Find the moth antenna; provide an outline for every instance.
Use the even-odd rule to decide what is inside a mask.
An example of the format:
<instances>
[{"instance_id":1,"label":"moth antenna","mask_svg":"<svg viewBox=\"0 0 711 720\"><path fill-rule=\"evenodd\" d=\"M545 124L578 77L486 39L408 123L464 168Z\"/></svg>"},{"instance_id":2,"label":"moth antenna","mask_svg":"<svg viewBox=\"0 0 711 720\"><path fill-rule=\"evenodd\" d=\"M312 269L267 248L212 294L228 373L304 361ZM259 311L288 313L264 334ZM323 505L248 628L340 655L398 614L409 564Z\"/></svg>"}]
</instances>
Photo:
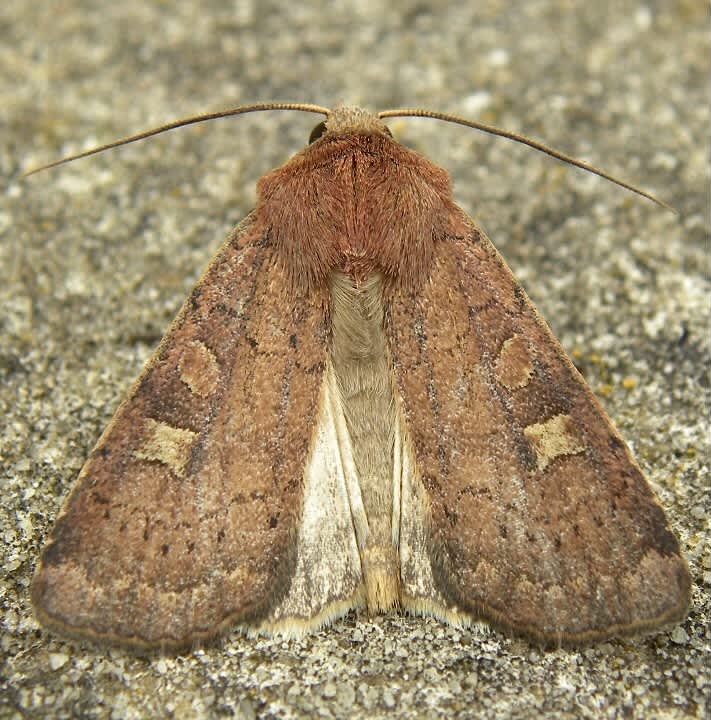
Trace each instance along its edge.
<instances>
[{"instance_id":1,"label":"moth antenna","mask_svg":"<svg viewBox=\"0 0 711 720\"><path fill-rule=\"evenodd\" d=\"M583 161L579 160L524 135L494 126L466 119L459 116L424 109L412 108L386 110L378 113L380 119L391 117L423 117L436 119L473 128L490 134L506 138L525 145L564 162L599 176L615 184L650 200L673 213L678 214L677 210L662 200L647 192Z\"/></svg>"},{"instance_id":2,"label":"moth antenna","mask_svg":"<svg viewBox=\"0 0 711 720\"><path fill-rule=\"evenodd\" d=\"M206 114L199 114L178 120L132 135L120 139L58 160L27 171L22 177L26 177L51 168L113 148L131 143L181 127L211 120L253 112L276 110L292 110L329 115L331 111L327 108L312 104L296 103L277 103L271 102L239 106L233 108Z\"/></svg>"}]
</instances>

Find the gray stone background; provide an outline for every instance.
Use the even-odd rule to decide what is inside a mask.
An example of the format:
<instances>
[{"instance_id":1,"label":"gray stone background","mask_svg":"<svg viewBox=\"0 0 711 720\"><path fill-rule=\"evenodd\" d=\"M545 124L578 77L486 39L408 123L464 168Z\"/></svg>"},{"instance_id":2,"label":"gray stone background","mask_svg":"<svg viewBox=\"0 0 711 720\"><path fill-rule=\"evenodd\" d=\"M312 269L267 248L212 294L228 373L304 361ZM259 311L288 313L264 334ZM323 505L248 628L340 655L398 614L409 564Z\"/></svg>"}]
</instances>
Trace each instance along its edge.
<instances>
[{"instance_id":1,"label":"gray stone background","mask_svg":"<svg viewBox=\"0 0 711 720\"><path fill-rule=\"evenodd\" d=\"M0 595L0 717L394 717L481 717L686 718L708 716L709 669L708 438L709 307L708 16L699 0L464 2L397 0L393 2L140 2L11 0L0 7L0 379L0 529L2 536ZM666 510L690 562L695 588L690 618L670 632L573 651L545 651L495 632L456 630L423 618L351 616L300 642L250 640L233 633L212 647L185 656L138 658L124 652L69 643L41 630L32 615L27 592L39 548L87 454L213 252L254 201L255 180L303 146L318 117L295 114L260 114L188 129L22 181L19 173L31 166L187 114L265 99L357 103L373 108L419 105L455 112L528 133L649 189L679 209L678 217L592 176L499 139L428 120L392 121L396 137L450 170L458 202L479 220L504 255L628 440Z\"/></svg>"}]
</instances>

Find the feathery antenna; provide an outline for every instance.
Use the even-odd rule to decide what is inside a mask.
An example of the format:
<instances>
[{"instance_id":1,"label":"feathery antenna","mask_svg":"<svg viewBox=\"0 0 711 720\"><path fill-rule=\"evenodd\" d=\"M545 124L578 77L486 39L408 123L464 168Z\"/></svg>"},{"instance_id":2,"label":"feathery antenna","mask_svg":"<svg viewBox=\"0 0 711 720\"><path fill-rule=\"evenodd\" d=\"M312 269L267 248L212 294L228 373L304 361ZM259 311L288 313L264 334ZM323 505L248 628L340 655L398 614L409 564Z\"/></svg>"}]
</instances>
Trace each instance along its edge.
<instances>
[{"instance_id":1,"label":"feathery antenna","mask_svg":"<svg viewBox=\"0 0 711 720\"><path fill-rule=\"evenodd\" d=\"M113 148L131 143L178 128L211 120L249 113L273 110L290 110L308 112L329 115L330 109L315 105L297 103L259 103L255 104L240 106L226 110L192 116L175 121L87 150L35 168L25 173L23 178L51 168Z\"/></svg>"},{"instance_id":2,"label":"feathery antenna","mask_svg":"<svg viewBox=\"0 0 711 720\"><path fill-rule=\"evenodd\" d=\"M415 108L404 108L382 111L377 114L380 119L391 117L420 117L431 118L465 126L490 134L506 138L525 145L559 160L601 177L617 185L648 199L674 213L678 214L674 208L653 195L633 185L611 175L585 162L576 159L524 135L450 114Z\"/></svg>"}]
</instances>

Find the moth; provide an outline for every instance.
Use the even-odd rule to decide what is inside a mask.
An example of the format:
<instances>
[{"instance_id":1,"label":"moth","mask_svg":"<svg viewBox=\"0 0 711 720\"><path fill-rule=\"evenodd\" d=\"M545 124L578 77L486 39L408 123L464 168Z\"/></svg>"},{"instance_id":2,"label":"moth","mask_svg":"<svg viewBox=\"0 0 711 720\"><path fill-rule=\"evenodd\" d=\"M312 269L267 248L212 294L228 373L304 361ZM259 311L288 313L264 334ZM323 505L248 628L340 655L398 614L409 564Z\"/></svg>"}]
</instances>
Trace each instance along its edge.
<instances>
[{"instance_id":1,"label":"moth","mask_svg":"<svg viewBox=\"0 0 711 720\"><path fill-rule=\"evenodd\" d=\"M574 645L661 628L686 617L691 578L667 519L620 435L486 235L453 201L448 173L394 139L382 119L407 113L439 117L512 137L581 167L591 168L534 141L464 120L426 111L387 111L376 115L358 108L268 104L189 119L111 144L117 145L189 122L254 110L294 108L326 115L304 150L258 181L256 207L227 238L90 455L51 533L31 585L32 601L41 624L65 635L142 649L181 649L210 639L235 626L250 634L302 635L359 608L373 614L396 608L463 626L481 620L545 646Z\"/></svg>"}]
</instances>

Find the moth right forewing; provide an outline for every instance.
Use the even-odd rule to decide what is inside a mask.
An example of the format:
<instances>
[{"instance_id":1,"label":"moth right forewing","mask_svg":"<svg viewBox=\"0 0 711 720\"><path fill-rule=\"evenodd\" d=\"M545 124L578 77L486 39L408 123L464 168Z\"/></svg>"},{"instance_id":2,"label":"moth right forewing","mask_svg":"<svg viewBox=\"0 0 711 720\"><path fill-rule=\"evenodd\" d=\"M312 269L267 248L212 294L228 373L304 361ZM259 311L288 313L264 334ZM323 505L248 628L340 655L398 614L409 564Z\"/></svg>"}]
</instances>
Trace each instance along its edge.
<instances>
[{"instance_id":1,"label":"moth right forewing","mask_svg":"<svg viewBox=\"0 0 711 720\"><path fill-rule=\"evenodd\" d=\"M141 647L178 647L214 635L233 623L260 620L288 589L294 560L293 540L301 511L303 467L308 454L326 354L323 303L317 296L299 299L298 310L281 261L251 216L235 230L203 276L89 458L51 534L33 582L32 597L39 618L49 626L77 636Z\"/></svg>"},{"instance_id":2,"label":"moth right forewing","mask_svg":"<svg viewBox=\"0 0 711 720\"><path fill-rule=\"evenodd\" d=\"M418 293L396 292L391 300L387 330L406 420L429 505L429 551L438 591L453 608L532 636L545 643L581 642L655 627L684 617L688 604L690 579L676 540L659 505L618 433L491 243L470 220L468 237L449 237L439 242L429 277Z\"/></svg>"}]
</instances>

